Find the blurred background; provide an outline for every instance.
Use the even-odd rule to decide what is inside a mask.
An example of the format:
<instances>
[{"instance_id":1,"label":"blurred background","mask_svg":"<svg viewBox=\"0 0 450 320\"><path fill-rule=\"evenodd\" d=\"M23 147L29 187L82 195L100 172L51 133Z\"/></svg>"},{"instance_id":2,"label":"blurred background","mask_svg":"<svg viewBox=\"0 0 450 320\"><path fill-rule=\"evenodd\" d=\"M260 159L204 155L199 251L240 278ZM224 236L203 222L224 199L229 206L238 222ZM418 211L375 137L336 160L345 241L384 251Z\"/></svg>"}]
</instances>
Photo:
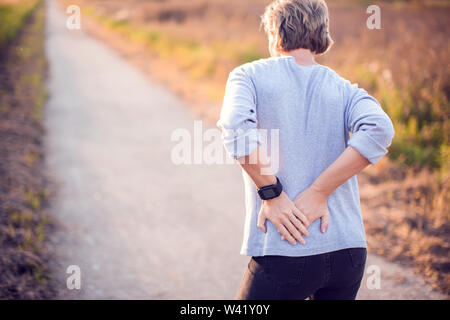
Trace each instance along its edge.
<instances>
[{"instance_id":1,"label":"blurred background","mask_svg":"<svg viewBox=\"0 0 450 320\"><path fill-rule=\"evenodd\" d=\"M318 62L332 68L376 97L393 121L396 134L388 155L378 165L369 167L358 176L362 206L370 252L399 265L411 267L435 290L447 296L450 291L449 173L450 133L448 118L450 114L449 98L450 94L449 62L450 6L449 1L387 1L329 0L330 31L335 43L326 54L318 57ZM49 95L46 85L49 61L45 49L45 1L31 0L0 0L0 262L0 298L51 298L56 295L52 287L52 247L47 240L57 227L51 217L52 188L44 169L46 150L43 141L45 133L44 107ZM81 8L82 28L89 36L101 41L156 82L173 92L195 117L213 125L218 118L226 80L230 71L238 65L268 56L266 36L260 26L260 17L269 1L257 0L111 0L67 1L57 1L62 13L67 6L75 4ZM371 3L381 7L381 30L369 30L365 24L369 14L365 11Z\"/></svg>"}]
</instances>

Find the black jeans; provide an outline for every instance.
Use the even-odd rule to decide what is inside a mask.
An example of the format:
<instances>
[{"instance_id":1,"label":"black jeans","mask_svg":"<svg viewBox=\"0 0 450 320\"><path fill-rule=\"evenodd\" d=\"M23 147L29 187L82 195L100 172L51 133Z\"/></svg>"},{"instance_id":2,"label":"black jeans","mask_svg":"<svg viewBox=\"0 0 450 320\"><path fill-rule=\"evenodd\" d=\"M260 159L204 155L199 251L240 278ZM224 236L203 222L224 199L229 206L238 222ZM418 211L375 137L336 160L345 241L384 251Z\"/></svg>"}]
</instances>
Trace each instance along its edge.
<instances>
[{"instance_id":1,"label":"black jeans","mask_svg":"<svg viewBox=\"0 0 450 320\"><path fill-rule=\"evenodd\" d=\"M304 299L308 298L318 300L352 300L356 297L364 272L367 253L366 248L350 248L337 251L316 255L301 257L275 256L260 256L251 258L236 298L249 300L296 299Z\"/></svg>"}]
</instances>

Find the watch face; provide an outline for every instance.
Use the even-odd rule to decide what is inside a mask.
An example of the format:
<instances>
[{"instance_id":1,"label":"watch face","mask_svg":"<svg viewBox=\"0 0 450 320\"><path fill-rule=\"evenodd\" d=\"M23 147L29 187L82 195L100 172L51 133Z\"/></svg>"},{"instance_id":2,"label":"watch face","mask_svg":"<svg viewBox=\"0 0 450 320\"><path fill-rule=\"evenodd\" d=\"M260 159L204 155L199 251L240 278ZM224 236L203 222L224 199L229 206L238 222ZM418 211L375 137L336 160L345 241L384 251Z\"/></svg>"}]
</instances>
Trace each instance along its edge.
<instances>
[{"instance_id":1,"label":"watch face","mask_svg":"<svg viewBox=\"0 0 450 320\"><path fill-rule=\"evenodd\" d=\"M262 191L264 198L272 198L276 196L276 194L274 190L272 189L267 189Z\"/></svg>"}]
</instances>

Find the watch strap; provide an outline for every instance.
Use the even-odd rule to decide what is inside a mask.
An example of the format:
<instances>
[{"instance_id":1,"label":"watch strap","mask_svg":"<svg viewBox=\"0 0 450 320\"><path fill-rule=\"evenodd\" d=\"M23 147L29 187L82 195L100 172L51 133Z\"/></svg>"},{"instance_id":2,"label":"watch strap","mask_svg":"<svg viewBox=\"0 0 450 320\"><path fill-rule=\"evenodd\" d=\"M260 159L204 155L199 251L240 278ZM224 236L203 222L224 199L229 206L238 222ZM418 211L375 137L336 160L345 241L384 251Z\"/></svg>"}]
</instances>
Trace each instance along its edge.
<instances>
[{"instance_id":1,"label":"watch strap","mask_svg":"<svg viewBox=\"0 0 450 320\"><path fill-rule=\"evenodd\" d=\"M281 182L280 182L278 177L276 177L277 179L277 184L274 184L262 187L258 189L258 193L261 199L264 200L269 200L277 197L282 193L283 189Z\"/></svg>"}]
</instances>

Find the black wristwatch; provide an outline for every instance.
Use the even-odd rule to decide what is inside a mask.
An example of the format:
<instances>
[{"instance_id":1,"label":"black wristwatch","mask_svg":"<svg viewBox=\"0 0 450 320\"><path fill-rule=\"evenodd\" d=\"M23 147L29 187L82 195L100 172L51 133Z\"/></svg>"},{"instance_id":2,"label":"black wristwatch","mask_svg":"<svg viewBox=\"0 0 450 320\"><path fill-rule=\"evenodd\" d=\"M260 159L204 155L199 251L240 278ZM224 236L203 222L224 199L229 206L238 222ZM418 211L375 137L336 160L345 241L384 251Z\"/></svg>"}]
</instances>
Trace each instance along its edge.
<instances>
[{"instance_id":1,"label":"black wristwatch","mask_svg":"<svg viewBox=\"0 0 450 320\"><path fill-rule=\"evenodd\" d=\"M274 184L262 187L258 189L258 193L261 199L264 200L269 200L277 197L282 193L283 189L282 185L277 176L277 184Z\"/></svg>"}]
</instances>

